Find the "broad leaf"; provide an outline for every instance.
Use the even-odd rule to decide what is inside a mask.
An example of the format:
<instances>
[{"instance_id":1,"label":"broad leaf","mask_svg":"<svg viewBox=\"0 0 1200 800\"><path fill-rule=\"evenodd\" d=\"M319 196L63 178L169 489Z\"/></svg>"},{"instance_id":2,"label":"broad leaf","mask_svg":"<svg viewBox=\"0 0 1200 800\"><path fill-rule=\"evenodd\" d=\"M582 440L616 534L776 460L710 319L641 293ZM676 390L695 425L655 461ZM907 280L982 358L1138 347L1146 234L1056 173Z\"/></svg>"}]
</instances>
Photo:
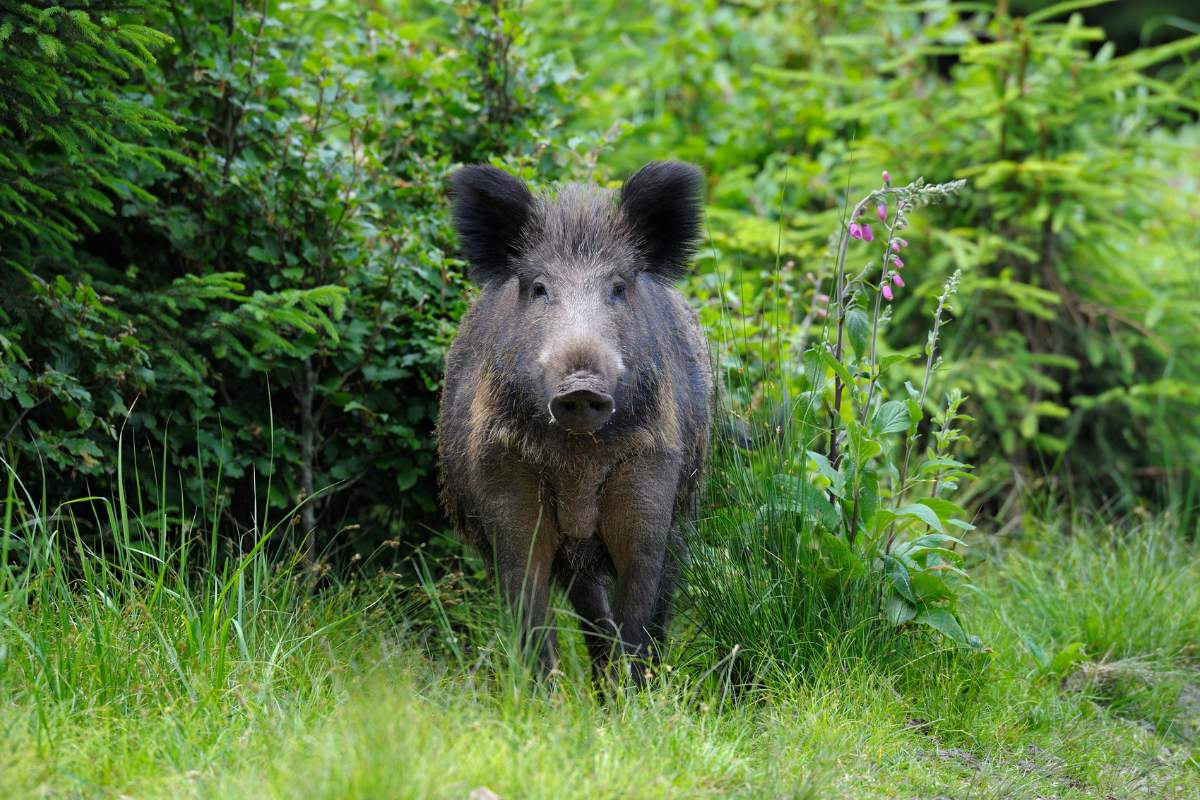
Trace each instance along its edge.
<instances>
[{"instance_id":1,"label":"broad leaf","mask_svg":"<svg viewBox=\"0 0 1200 800\"><path fill-rule=\"evenodd\" d=\"M910 603L897 595L893 594L888 597L884 610L884 615L888 622L895 626L900 626L912 620L917 614L916 608Z\"/></svg>"},{"instance_id":2,"label":"broad leaf","mask_svg":"<svg viewBox=\"0 0 1200 800\"><path fill-rule=\"evenodd\" d=\"M918 624L922 624L931 627L944 635L949 639L963 647L978 648L978 641L977 637L968 637L954 614L944 608L929 608L920 611L916 616L914 621Z\"/></svg>"},{"instance_id":3,"label":"broad leaf","mask_svg":"<svg viewBox=\"0 0 1200 800\"><path fill-rule=\"evenodd\" d=\"M910 581L910 577L907 569L901 561L890 555L884 555L882 559L885 573L890 580L893 587L900 596L911 603L917 603Z\"/></svg>"},{"instance_id":4,"label":"broad leaf","mask_svg":"<svg viewBox=\"0 0 1200 800\"><path fill-rule=\"evenodd\" d=\"M884 403L877 409L873 421L873 427L876 434L883 435L904 431L908 429L910 422L909 412L904 402L897 400L893 400Z\"/></svg>"},{"instance_id":5,"label":"broad leaf","mask_svg":"<svg viewBox=\"0 0 1200 800\"><path fill-rule=\"evenodd\" d=\"M894 514L899 517L911 517L920 520L939 533L944 531L942 523L935 512L929 507L920 503L914 503L894 510Z\"/></svg>"},{"instance_id":6,"label":"broad leaf","mask_svg":"<svg viewBox=\"0 0 1200 800\"><path fill-rule=\"evenodd\" d=\"M865 357L870 331L870 323L866 314L861 309L853 308L847 312L845 322L846 332L851 345L856 355L860 358Z\"/></svg>"}]
</instances>

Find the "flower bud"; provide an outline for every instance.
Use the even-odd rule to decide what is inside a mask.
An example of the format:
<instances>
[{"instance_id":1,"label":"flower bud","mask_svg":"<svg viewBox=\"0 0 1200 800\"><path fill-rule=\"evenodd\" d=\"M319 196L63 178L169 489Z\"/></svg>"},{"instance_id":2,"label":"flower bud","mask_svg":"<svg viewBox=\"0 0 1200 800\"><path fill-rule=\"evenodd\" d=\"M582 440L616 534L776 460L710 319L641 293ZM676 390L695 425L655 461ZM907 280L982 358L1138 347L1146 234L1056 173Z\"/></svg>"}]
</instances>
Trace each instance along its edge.
<instances>
[{"instance_id":1,"label":"flower bud","mask_svg":"<svg viewBox=\"0 0 1200 800\"><path fill-rule=\"evenodd\" d=\"M900 245L898 241L892 240L891 247L892 251L898 253L901 249Z\"/></svg>"},{"instance_id":2,"label":"flower bud","mask_svg":"<svg viewBox=\"0 0 1200 800\"><path fill-rule=\"evenodd\" d=\"M895 286L899 288L903 288L906 284L899 273L893 273L891 277L892 282Z\"/></svg>"},{"instance_id":3,"label":"flower bud","mask_svg":"<svg viewBox=\"0 0 1200 800\"><path fill-rule=\"evenodd\" d=\"M873 233L869 224L863 223L861 227L861 238L867 242L872 242L874 238Z\"/></svg>"},{"instance_id":4,"label":"flower bud","mask_svg":"<svg viewBox=\"0 0 1200 800\"><path fill-rule=\"evenodd\" d=\"M824 304L828 303L830 299L829 295L822 293L816 294L814 299L819 303Z\"/></svg>"},{"instance_id":5,"label":"flower bud","mask_svg":"<svg viewBox=\"0 0 1200 800\"><path fill-rule=\"evenodd\" d=\"M890 184L891 180L891 177L887 169L882 170L882 179L885 184Z\"/></svg>"},{"instance_id":6,"label":"flower bud","mask_svg":"<svg viewBox=\"0 0 1200 800\"><path fill-rule=\"evenodd\" d=\"M894 297L893 292L891 286L884 284L882 287L882 293L884 298L889 301L892 301Z\"/></svg>"},{"instance_id":7,"label":"flower bud","mask_svg":"<svg viewBox=\"0 0 1200 800\"><path fill-rule=\"evenodd\" d=\"M885 202L880 202L877 206L877 214L880 220L881 221L886 222L888 214L887 206Z\"/></svg>"},{"instance_id":8,"label":"flower bud","mask_svg":"<svg viewBox=\"0 0 1200 800\"><path fill-rule=\"evenodd\" d=\"M849 226L849 234L851 238L858 239L862 239L863 237L862 226L856 222L852 222Z\"/></svg>"},{"instance_id":9,"label":"flower bud","mask_svg":"<svg viewBox=\"0 0 1200 800\"><path fill-rule=\"evenodd\" d=\"M893 254L891 258L893 263L897 269L904 267L904 263L898 255Z\"/></svg>"},{"instance_id":10,"label":"flower bud","mask_svg":"<svg viewBox=\"0 0 1200 800\"><path fill-rule=\"evenodd\" d=\"M827 318L828 314L827 310L823 308L817 308L814 312L815 316L822 319Z\"/></svg>"},{"instance_id":11,"label":"flower bud","mask_svg":"<svg viewBox=\"0 0 1200 800\"><path fill-rule=\"evenodd\" d=\"M903 248L908 246L908 243L906 239L900 238L899 237L894 240Z\"/></svg>"}]
</instances>

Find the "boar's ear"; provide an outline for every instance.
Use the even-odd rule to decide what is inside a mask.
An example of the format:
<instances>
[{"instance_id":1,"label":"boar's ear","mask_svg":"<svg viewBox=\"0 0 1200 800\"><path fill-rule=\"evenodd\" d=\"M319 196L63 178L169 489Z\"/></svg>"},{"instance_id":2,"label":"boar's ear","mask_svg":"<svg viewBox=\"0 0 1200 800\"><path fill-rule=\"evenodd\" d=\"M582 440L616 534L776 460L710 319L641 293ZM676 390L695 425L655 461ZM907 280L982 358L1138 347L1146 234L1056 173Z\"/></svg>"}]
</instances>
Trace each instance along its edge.
<instances>
[{"instance_id":1,"label":"boar's ear","mask_svg":"<svg viewBox=\"0 0 1200 800\"><path fill-rule=\"evenodd\" d=\"M663 161L649 163L628 179L621 188L620 207L625 217L632 226L648 263L647 271L671 281L685 274L701 232L704 177L699 168L682 162Z\"/></svg>"},{"instance_id":2,"label":"boar's ear","mask_svg":"<svg viewBox=\"0 0 1200 800\"><path fill-rule=\"evenodd\" d=\"M534 196L522 181L495 167L481 164L462 167L450 177L454 224L460 238L462 248L470 264L469 275L472 280L482 283L511 275L513 258L518 254L520 237L533 212Z\"/></svg>"}]
</instances>

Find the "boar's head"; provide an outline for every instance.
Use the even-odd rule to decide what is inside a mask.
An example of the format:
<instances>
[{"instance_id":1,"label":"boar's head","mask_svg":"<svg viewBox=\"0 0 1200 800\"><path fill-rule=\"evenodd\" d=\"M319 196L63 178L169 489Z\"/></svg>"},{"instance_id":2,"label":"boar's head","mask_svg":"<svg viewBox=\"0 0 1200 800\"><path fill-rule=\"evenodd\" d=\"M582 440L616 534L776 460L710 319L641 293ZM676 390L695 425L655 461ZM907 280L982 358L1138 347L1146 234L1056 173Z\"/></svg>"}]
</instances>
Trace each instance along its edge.
<instances>
[{"instance_id":1,"label":"boar's head","mask_svg":"<svg viewBox=\"0 0 1200 800\"><path fill-rule=\"evenodd\" d=\"M534 195L522 181L492 166L466 166L452 177L454 219L473 279L483 287L478 312L491 317L488 359L509 388L509 404L522 407L528 417L575 434L589 434L619 426L622 418L633 423L675 332L663 329L674 317L665 309L667 285L684 274L701 228L703 174L694 166L676 162L651 162L627 180L618 193L578 184L565 185L552 195Z\"/></svg>"}]
</instances>

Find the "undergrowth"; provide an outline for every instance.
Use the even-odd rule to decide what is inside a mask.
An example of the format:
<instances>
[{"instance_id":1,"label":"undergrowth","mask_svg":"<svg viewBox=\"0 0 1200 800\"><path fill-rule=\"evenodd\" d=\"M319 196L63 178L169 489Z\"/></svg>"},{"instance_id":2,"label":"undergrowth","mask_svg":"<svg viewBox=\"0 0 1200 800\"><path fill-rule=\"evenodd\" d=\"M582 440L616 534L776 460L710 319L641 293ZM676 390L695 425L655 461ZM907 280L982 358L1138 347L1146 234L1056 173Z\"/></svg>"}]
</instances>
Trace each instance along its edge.
<instances>
[{"instance_id":1,"label":"undergrowth","mask_svg":"<svg viewBox=\"0 0 1200 800\"><path fill-rule=\"evenodd\" d=\"M746 652L717 652L684 610L671 647L647 691L593 685L577 630L563 610L563 674L540 682L492 588L469 575L436 576L415 566L396 568L377 558L344 575L280 561L269 545L290 518L246 533L241 553L185 539L177 522L139 516L136 488L49 508L10 473L3 509L5 562L0 610L0 724L7 754L0 771L0 796L269 797L463 797L483 786L503 797L877 797L946 795L956 797L1191 797L1200 789L1196 744L1196 661L1200 630L1193 591L1200 555L1165 519L1076 523L1061 536L1062 519L1030 523L976 572L985 592L964 604L962 614L989 646L980 654L933 642L905 647L848 627L845 635L795 642L808 653L803 670L745 672ZM90 547L84 515L116 532L104 554ZM825 605L844 625L862 610L832 601Z\"/></svg>"}]
</instances>

